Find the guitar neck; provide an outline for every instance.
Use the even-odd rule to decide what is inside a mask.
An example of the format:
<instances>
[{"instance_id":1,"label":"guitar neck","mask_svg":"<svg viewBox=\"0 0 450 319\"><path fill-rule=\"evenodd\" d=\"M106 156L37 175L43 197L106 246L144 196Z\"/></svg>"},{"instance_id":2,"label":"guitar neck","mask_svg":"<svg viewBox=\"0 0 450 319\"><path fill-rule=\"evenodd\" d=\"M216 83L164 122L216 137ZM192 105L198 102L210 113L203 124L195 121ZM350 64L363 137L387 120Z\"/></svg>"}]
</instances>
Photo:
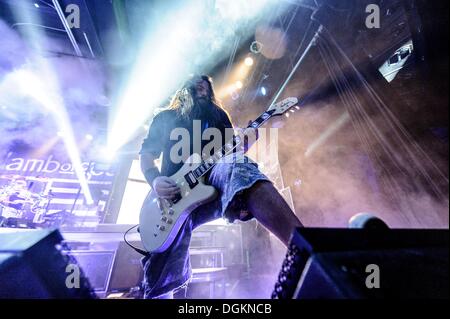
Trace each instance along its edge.
<instances>
[{"instance_id":1,"label":"guitar neck","mask_svg":"<svg viewBox=\"0 0 450 319\"><path fill-rule=\"evenodd\" d=\"M232 152L244 142L239 136L233 135L233 137L218 151L216 153L205 160L202 160L201 164L195 169L193 171L194 177L198 178L205 175L209 170L213 168L218 161L224 157ZM263 113L246 127L249 128L256 129L260 127L271 118L274 111L270 110Z\"/></svg>"}]
</instances>

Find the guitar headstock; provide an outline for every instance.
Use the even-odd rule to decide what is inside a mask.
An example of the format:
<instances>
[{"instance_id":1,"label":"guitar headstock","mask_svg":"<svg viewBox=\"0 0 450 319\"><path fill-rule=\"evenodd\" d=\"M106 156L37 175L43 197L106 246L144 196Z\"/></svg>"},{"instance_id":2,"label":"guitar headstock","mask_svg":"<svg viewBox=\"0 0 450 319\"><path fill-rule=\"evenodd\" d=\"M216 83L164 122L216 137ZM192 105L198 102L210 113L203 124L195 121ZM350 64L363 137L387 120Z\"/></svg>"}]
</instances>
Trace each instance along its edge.
<instances>
[{"instance_id":1,"label":"guitar headstock","mask_svg":"<svg viewBox=\"0 0 450 319\"><path fill-rule=\"evenodd\" d=\"M271 115L273 116L277 116L282 115L286 112L288 111L298 103L298 99L295 97L290 97L276 103L269 107L267 111L273 111Z\"/></svg>"}]
</instances>

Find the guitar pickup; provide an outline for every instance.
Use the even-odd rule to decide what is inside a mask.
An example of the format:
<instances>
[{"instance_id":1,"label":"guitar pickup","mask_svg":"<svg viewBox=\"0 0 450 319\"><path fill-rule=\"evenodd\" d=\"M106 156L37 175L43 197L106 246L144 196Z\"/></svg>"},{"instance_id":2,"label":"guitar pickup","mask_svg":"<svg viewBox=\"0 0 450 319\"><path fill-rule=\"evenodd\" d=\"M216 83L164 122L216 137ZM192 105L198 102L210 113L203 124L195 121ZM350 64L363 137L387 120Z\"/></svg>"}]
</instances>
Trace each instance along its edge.
<instances>
[{"instance_id":1,"label":"guitar pickup","mask_svg":"<svg viewBox=\"0 0 450 319\"><path fill-rule=\"evenodd\" d=\"M191 189L197 185L198 184L198 180L195 177L192 171L190 172L184 176L185 179L189 185L189 186Z\"/></svg>"}]
</instances>

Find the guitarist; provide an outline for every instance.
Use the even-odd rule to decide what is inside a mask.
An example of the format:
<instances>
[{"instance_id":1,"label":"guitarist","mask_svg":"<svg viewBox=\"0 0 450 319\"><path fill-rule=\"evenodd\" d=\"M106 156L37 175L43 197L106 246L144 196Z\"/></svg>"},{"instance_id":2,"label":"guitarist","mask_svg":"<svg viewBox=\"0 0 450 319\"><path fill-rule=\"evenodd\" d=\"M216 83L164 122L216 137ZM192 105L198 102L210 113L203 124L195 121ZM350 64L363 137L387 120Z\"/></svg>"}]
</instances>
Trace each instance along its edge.
<instances>
[{"instance_id":1,"label":"guitarist","mask_svg":"<svg viewBox=\"0 0 450 319\"><path fill-rule=\"evenodd\" d=\"M164 252L151 254L143 258L145 298L173 298L173 291L187 284L191 275L190 263L188 250L192 231L200 225L218 218L225 218L232 222L237 219L244 221L255 218L287 245L291 234L295 227L302 227L301 223L267 177L259 171L256 164L245 156L245 161L229 160L215 165L206 177L206 182L217 189L219 196L213 201L203 205L194 210L181 229L171 246ZM147 137L144 141L140 152L141 168L147 181L161 198L174 199L179 193L179 188L169 177L178 171L184 163L171 160L171 151L177 141L170 139L172 130L182 128L189 131L191 151L195 142L204 146L202 141L193 141L193 120L200 120L202 132L207 128L218 128L222 134L222 144L225 140L225 130L232 128L229 116L221 107L215 97L211 78L207 76L195 76L190 79L184 87L175 94L168 108L157 114L153 119ZM156 167L154 161L162 154L161 172ZM236 160L236 153L226 157L233 156Z\"/></svg>"}]
</instances>

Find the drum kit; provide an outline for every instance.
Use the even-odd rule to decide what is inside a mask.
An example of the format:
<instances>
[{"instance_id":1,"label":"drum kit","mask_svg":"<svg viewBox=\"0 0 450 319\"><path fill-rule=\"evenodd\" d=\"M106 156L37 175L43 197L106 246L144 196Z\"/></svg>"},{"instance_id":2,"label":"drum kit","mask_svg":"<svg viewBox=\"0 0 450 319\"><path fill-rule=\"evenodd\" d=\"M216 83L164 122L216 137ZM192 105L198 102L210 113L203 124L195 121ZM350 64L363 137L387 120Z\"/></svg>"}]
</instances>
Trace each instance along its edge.
<instances>
[{"instance_id":1,"label":"drum kit","mask_svg":"<svg viewBox=\"0 0 450 319\"><path fill-rule=\"evenodd\" d=\"M42 190L38 193L32 191L37 188L32 186L48 184L48 178L14 175L0 175L0 180L7 180L7 184L0 188L0 216L4 219L15 219L26 220L36 224L43 224L46 220L46 216L52 197L51 192L45 192L45 187L41 187Z\"/></svg>"}]
</instances>

